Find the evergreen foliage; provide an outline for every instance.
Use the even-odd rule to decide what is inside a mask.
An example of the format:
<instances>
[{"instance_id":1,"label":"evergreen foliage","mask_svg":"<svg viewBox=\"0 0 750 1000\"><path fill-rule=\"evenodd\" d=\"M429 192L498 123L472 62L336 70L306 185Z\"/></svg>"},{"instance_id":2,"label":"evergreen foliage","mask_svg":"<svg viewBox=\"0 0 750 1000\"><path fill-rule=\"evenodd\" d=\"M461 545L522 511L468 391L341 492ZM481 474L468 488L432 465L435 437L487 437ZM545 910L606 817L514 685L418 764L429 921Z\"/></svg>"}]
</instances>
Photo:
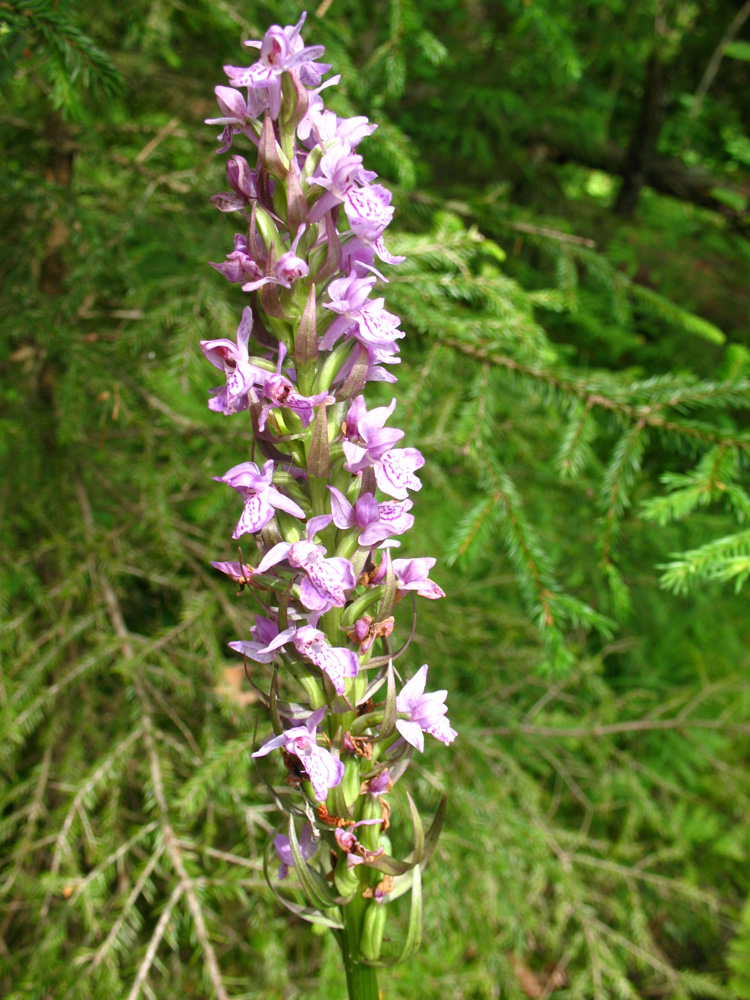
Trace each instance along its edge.
<instances>
[{"instance_id":1,"label":"evergreen foliage","mask_svg":"<svg viewBox=\"0 0 750 1000\"><path fill-rule=\"evenodd\" d=\"M385 2L374 8L339 0L310 16L310 31L344 75L336 109L385 121L372 148L376 169L400 185L393 249L409 259L390 279L389 302L408 332L399 373L407 434L430 458L418 523L425 549L450 558L440 580L451 608L428 607L414 640L413 664L436 656L457 690L455 753L417 783L419 809L435 800L434 780L451 795L449 817L425 887L425 947L389 979L391 995L434 997L750 997L747 604L750 565L747 299L739 285L750 259L739 210L724 216L643 191L637 223L611 221L612 174L553 155L560 135L584 151L611 140L624 148L638 111L644 62L657 41L674 81L657 150L741 188L749 163L741 57L726 57L695 119L689 101L737 8L714 0L703 11L705 31L695 32L692 5L666 5L665 34L654 30L656 4ZM0 666L1 746L0 994L10 997L330 997L340 982L333 943L297 925L265 887L264 851L278 818L254 766L255 696L225 643L245 635L252 612L208 568L209 559L231 559L232 500L209 482L238 459L224 428L207 414L199 340L234 334L237 306L205 259L221 260L232 227L204 202L217 181L206 89L221 63L236 59L238 37L297 19L297 3L131 4L128 9L34 0L1 4L3 199L0 209L0 367L4 384L0 416Z\"/></svg>"}]
</instances>

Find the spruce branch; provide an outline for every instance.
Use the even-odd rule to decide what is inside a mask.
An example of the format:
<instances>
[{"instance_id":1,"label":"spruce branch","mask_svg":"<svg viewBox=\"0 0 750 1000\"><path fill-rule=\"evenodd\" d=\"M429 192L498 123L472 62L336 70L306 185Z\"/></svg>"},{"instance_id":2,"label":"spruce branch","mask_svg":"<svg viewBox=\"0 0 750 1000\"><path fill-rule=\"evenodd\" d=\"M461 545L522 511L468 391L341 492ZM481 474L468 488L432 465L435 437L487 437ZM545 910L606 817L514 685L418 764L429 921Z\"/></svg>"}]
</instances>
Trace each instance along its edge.
<instances>
[{"instance_id":1,"label":"spruce branch","mask_svg":"<svg viewBox=\"0 0 750 1000\"><path fill-rule=\"evenodd\" d=\"M133 676L133 687L141 708L141 726L137 732L144 740L149 765L152 790L158 811L164 849L170 860L178 881L152 938L130 994L132 1000L137 997L146 978L168 924L171 911L184 893L206 965L206 969L217 1000L228 1000L215 952L209 937L202 907L197 894L195 882L187 872L179 840L170 821L162 770L155 741L155 728L150 704L142 681L136 671ZM135 661L136 653L115 592L107 576L98 565L93 568L99 583L113 630L121 645L121 652L124 660ZM82 480L77 476L74 485L89 543L93 543L94 525L90 503Z\"/></svg>"},{"instance_id":2,"label":"spruce branch","mask_svg":"<svg viewBox=\"0 0 750 1000\"><path fill-rule=\"evenodd\" d=\"M136 978L126 1000L137 1000L144 986L149 973L154 962L161 942L167 930L173 912L185 890L185 886L180 882L174 888L164 907L158 922L151 937L144 957L140 964Z\"/></svg>"}]
</instances>

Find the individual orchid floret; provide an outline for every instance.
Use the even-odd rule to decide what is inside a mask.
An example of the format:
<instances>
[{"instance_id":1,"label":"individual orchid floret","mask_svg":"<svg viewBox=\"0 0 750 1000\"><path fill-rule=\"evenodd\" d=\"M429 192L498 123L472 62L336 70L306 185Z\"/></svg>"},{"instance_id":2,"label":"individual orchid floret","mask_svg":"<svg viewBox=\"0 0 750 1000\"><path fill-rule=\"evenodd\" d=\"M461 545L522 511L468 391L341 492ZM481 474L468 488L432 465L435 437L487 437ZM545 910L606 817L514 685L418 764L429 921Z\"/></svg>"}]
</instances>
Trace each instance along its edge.
<instances>
[{"instance_id":1,"label":"individual orchid floret","mask_svg":"<svg viewBox=\"0 0 750 1000\"><path fill-rule=\"evenodd\" d=\"M216 153L224 153L231 148L234 135L243 134L257 144L257 137L248 122L261 116L268 106L268 97L261 91L247 91L247 101L239 91L231 87L216 86L215 93L222 117L205 120L207 124L216 124L225 126L219 138L222 144Z\"/></svg>"},{"instance_id":2,"label":"individual orchid floret","mask_svg":"<svg viewBox=\"0 0 750 1000\"><path fill-rule=\"evenodd\" d=\"M320 196L311 209L311 218L313 222L320 221L326 213L336 206L347 201L348 197L359 190L359 185L367 185L378 176L375 172L364 169L362 156L351 151L348 143L339 140L322 157L317 169L308 182L311 186L322 188L327 192Z\"/></svg>"},{"instance_id":3,"label":"individual orchid floret","mask_svg":"<svg viewBox=\"0 0 750 1000\"><path fill-rule=\"evenodd\" d=\"M428 667L425 663L404 687L397 697L396 706L398 713L407 715L409 719L397 719L396 726L403 739L422 753L424 749L424 732L429 733L448 746L458 735L451 727L447 718L446 690L429 693L425 693L425 689Z\"/></svg>"},{"instance_id":4,"label":"individual orchid floret","mask_svg":"<svg viewBox=\"0 0 750 1000\"><path fill-rule=\"evenodd\" d=\"M276 656L276 648L271 648L271 644L279 634L279 629L277 623L261 615L257 615L254 624L250 629L252 640L233 641L228 644L230 648L257 662L266 664L273 662Z\"/></svg>"},{"instance_id":5,"label":"individual orchid floret","mask_svg":"<svg viewBox=\"0 0 750 1000\"><path fill-rule=\"evenodd\" d=\"M360 276L353 269L347 277L335 280L330 283L327 290L330 301L323 304L324 308L328 309L349 320L347 326L356 321L367 301L376 279L375 275Z\"/></svg>"},{"instance_id":6,"label":"individual orchid floret","mask_svg":"<svg viewBox=\"0 0 750 1000\"><path fill-rule=\"evenodd\" d=\"M237 583L243 583L248 581L254 571L252 567L238 562L220 561L211 561L209 565L228 576Z\"/></svg>"},{"instance_id":7,"label":"individual orchid floret","mask_svg":"<svg viewBox=\"0 0 750 1000\"><path fill-rule=\"evenodd\" d=\"M360 352L352 351L337 373L335 381L344 384L356 367L360 367L364 358L367 366L362 379L362 383L367 382L379 381L393 383L397 381L397 377L386 369L381 367L382 364L400 364L400 358L394 353L377 348L373 348L362 344Z\"/></svg>"},{"instance_id":8,"label":"individual orchid floret","mask_svg":"<svg viewBox=\"0 0 750 1000\"><path fill-rule=\"evenodd\" d=\"M359 526L362 530L358 542L362 547L370 547L378 544L395 535L401 535L412 528L414 521L414 516L408 513L413 503L408 500L402 503L378 503L374 496L369 493L360 496L353 507L339 490L329 485L334 523L342 530Z\"/></svg>"},{"instance_id":9,"label":"individual orchid floret","mask_svg":"<svg viewBox=\"0 0 750 1000\"><path fill-rule=\"evenodd\" d=\"M368 413L363 396L358 396L353 401L349 408L344 425L344 437L343 448L346 459L345 469L352 473L360 472L380 461L385 454L405 435L401 429L384 427L385 422L395 409L396 403L395 397L387 407L377 407Z\"/></svg>"},{"instance_id":10,"label":"individual orchid floret","mask_svg":"<svg viewBox=\"0 0 750 1000\"><path fill-rule=\"evenodd\" d=\"M310 625L298 629L291 628L277 634L269 643L268 647L260 652L265 656L270 653L273 658L277 649L291 641L299 653L307 658L329 677L337 694L344 695L346 690L346 679L356 677L360 668L359 659L354 651L340 647L330 647L324 634ZM237 648L237 644L230 644Z\"/></svg>"},{"instance_id":11,"label":"individual orchid floret","mask_svg":"<svg viewBox=\"0 0 750 1000\"><path fill-rule=\"evenodd\" d=\"M253 568L245 564L239 562L219 561L211 561L210 565L227 576L240 586L240 592L249 582L254 572Z\"/></svg>"},{"instance_id":12,"label":"individual orchid floret","mask_svg":"<svg viewBox=\"0 0 750 1000\"><path fill-rule=\"evenodd\" d=\"M298 757L313 787L316 800L324 803L331 788L337 786L342 780L345 768L342 762L329 751L317 745L317 727L328 709L324 707L310 714L304 726L296 726L269 740L253 753L252 757L262 757L279 748L284 748L288 754Z\"/></svg>"},{"instance_id":13,"label":"individual orchid floret","mask_svg":"<svg viewBox=\"0 0 750 1000\"><path fill-rule=\"evenodd\" d=\"M200 345L207 360L226 374L226 387L211 390L215 397L209 401L209 409L229 415L247 408L249 391L254 385L265 382L267 373L249 363L248 345L251 336L253 321L252 310L247 306L243 311L235 342L224 339L202 341Z\"/></svg>"},{"instance_id":14,"label":"individual orchid floret","mask_svg":"<svg viewBox=\"0 0 750 1000\"><path fill-rule=\"evenodd\" d=\"M258 199L258 174L256 170L252 170L244 157L235 154L228 160L226 169L228 182L235 192L249 201Z\"/></svg>"},{"instance_id":15,"label":"individual orchid floret","mask_svg":"<svg viewBox=\"0 0 750 1000\"><path fill-rule=\"evenodd\" d=\"M278 284L288 289L298 280L309 275L309 267L306 261L296 255L297 247L306 227L302 225L299 229L290 249L280 256L273 266L274 275L268 275L242 285L242 290L246 292L253 291L266 284Z\"/></svg>"},{"instance_id":16,"label":"individual orchid floret","mask_svg":"<svg viewBox=\"0 0 750 1000\"><path fill-rule=\"evenodd\" d=\"M280 114L281 100L281 75L296 68L301 82L308 86L318 86L324 73L330 69L329 65L314 62L326 51L321 45L305 47L300 36L300 30L306 18L304 13L296 26L281 27L275 24L268 30L261 41L246 41L246 45L260 49L260 60L248 68L229 66L223 67L233 86L267 90L271 117L276 120Z\"/></svg>"},{"instance_id":17,"label":"individual orchid floret","mask_svg":"<svg viewBox=\"0 0 750 1000\"><path fill-rule=\"evenodd\" d=\"M385 769L370 781L367 787L368 794L376 798L383 794L389 793L392 789L394 783L389 774L388 769Z\"/></svg>"},{"instance_id":18,"label":"individual orchid floret","mask_svg":"<svg viewBox=\"0 0 750 1000\"><path fill-rule=\"evenodd\" d=\"M360 646L360 655L366 654L372 647L377 639L386 638L393 632L395 621L394 617L390 616L380 621L374 621L370 615L364 615L355 622L353 630L347 633L347 637Z\"/></svg>"},{"instance_id":19,"label":"individual orchid floret","mask_svg":"<svg viewBox=\"0 0 750 1000\"><path fill-rule=\"evenodd\" d=\"M344 202L344 209L352 229L359 238L371 244L380 238L391 221L395 210L391 205L392 193L383 186L378 184L350 190Z\"/></svg>"},{"instance_id":20,"label":"individual orchid floret","mask_svg":"<svg viewBox=\"0 0 750 1000\"><path fill-rule=\"evenodd\" d=\"M367 284L371 285L375 278L358 278L352 275L350 285L353 290L348 299L340 299L326 306L340 314L327 331L320 344L321 348L325 350L331 349L340 336L356 339L368 348L368 353L378 349L384 350L391 354L398 351L397 341L406 335L399 328L400 318L384 309L384 298L363 301L362 292Z\"/></svg>"},{"instance_id":21,"label":"individual orchid floret","mask_svg":"<svg viewBox=\"0 0 750 1000\"><path fill-rule=\"evenodd\" d=\"M434 567L436 560L433 556L408 559L393 559L392 564L397 586L397 593L403 596L407 591L415 592L420 596L433 600L439 599L445 596L444 591L433 581L429 579L429 571ZM377 572L373 578L373 583L380 583L385 579L386 571L385 559L383 560Z\"/></svg>"},{"instance_id":22,"label":"individual orchid floret","mask_svg":"<svg viewBox=\"0 0 750 1000\"><path fill-rule=\"evenodd\" d=\"M389 407L379 407L367 413L363 397L356 398L350 406L344 426L344 437L343 448L346 460L344 468L351 473L358 473L369 467L373 468L378 487L391 498L398 500L407 500L408 490L421 490L421 484L414 474L424 463L424 458L418 450L413 448L393 449L392 445L403 436L403 431L382 426L395 408L395 398Z\"/></svg>"},{"instance_id":23,"label":"individual orchid floret","mask_svg":"<svg viewBox=\"0 0 750 1000\"><path fill-rule=\"evenodd\" d=\"M281 833L274 838L273 844L274 850L280 862L277 876L280 881L288 876L290 869L295 868L294 860L291 849L289 838ZM318 850L319 842L315 837L310 826L306 823L302 829L299 839L299 848L303 859L308 860L314 856Z\"/></svg>"},{"instance_id":24,"label":"individual orchid floret","mask_svg":"<svg viewBox=\"0 0 750 1000\"><path fill-rule=\"evenodd\" d=\"M342 75L338 74L323 82L320 86L307 91L308 99L308 110L297 126L296 131L298 140L308 145L325 142L321 128L323 123L331 114L335 120L336 115L325 110L324 100L319 96L322 90L339 83Z\"/></svg>"},{"instance_id":25,"label":"individual orchid floret","mask_svg":"<svg viewBox=\"0 0 750 1000\"><path fill-rule=\"evenodd\" d=\"M375 254L374 248L361 240L355 238L346 241L342 249L341 269L345 272L351 274L352 270L357 277L365 277L373 273L383 284L389 284L388 278L374 266Z\"/></svg>"},{"instance_id":26,"label":"individual orchid floret","mask_svg":"<svg viewBox=\"0 0 750 1000\"><path fill-rule=\"evenodd\" d=\"M291 567L303 569L307 575L300 585L300 599L305 608L322 614L334 607L344 607L348 594L356 584L356 577L351 562L343 557L325 558L326 549L309 541L301 540L291 544L282 542L274 546L266 555L257 568L256 572L262 572L286 559Z\"/></svg>"},{"instance_id":27,"label":"individual orchid floret","mask_svg":"<svg viewBox=\"0 0 750 1000\"><path fill-rule=\"evenodd\" d=\"M284 359L286 355L286 349L282 342L279 347L276 375L266 375L263 386L263 392L269 402L262 406L258 419L258 427L261 432L265 429L268 414L273 408L284 407L292 410L299 418L303 427L307 427L312 422L315 411L315 407L325 401L332 403L336 400L324 391L313 396L306 397L297 392L292 382L281 373Z\"/></svg>"},{"instance_id":28,"label":"individual orchid floret","mask_svg":"<svg viewBox=\"0 0 750 1000\"><path fill-rule=\"evenodd\" d=\"M332 111L326 111L318 116L315 123L319 139L327 148L331 148L337 139L348 146L349 150L354 150L363 138L372 134L377 129L377 125L369 122L368 118L364 116L357 116L349 118L340 118Z\"/></svg>"},{"instance_id":29,"label":"individual orchid floret","mask_svg":"<svg viewBox=\"0 0 750 1000\"><path fill-rule=\"evenodd\" d=\"M357 840L352 828L346 829L339 828L335 830L335 837L338 847L347 854L347 870L363 863L371 863L383 854L385 850L383 846L374 851L368 850ZM362 821L354 826L358 826L363 822L367 823L372 821Z\"/></svg>"},{"instance_id":30,"label":"individual orchid floret","mask_svg":"<svg viewBox=\"0 0 750 1000\"><path fill-rule=\"evenodd\" d=\"M379 348L392 352L399 351L395 341L403 338L405 334L399 327L400 321L399 317L385 310L383 297L367 302L357 318L357 331L351 335L369 348Z\"/></svg>"},{"instance_id":31,"label":"individual orchid floret","mask_svg":"<svg viewBox=\"0 0 750 1000\"><path fill-rule=\"evenodd\" d=\"M258 264L248 252L248 245L246 237L241 234L234 234L234 251L226 256L226 261L221 263L210 262L210 266L214 267L219 272L231 283L247 282L248 278L255 280L262 277L262 273Z\"/></svg>"},{"instance_id":32,"label":"individual orchid floret","mask_svg":"<svg viewBox=\"0 0 750 1000\"><path fill-rule=\"evenodd\" d=\"M377 484L381 491L396 500L406 500L409 490L417 491L421 489L421 482L415 475L416 470L424 466L426 460L416 448L392 449L378 461L373 465Z\"/></svg>"},{"instance_id":33,"label":"individual orchid floret","mask_svg":"<svg viewBox=\"0 0 750 1000\"><path fill-rule=\"evenodd\" d=\"M274 468L274 461L270 459L264 464L262 473L254 462L245 462L233 467L224 476L214 477L217 481L224 482L241 494L245 503L243 511L232 537L237 539L247 532L254 533L260 531L274 516L274 510L279 509L301 519L305 518L305 512L295 501L281 493L272 483Z\"/></svg>"}]
</instances>

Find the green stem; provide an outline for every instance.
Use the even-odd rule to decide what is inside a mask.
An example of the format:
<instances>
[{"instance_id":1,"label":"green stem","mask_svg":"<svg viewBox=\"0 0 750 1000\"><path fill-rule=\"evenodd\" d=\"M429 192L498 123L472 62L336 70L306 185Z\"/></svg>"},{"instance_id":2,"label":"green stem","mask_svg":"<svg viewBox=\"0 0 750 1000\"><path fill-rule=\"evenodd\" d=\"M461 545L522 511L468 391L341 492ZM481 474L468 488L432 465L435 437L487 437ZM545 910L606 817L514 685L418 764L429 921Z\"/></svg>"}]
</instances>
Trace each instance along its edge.
<instances>
[{"instance_id":1,"label":"green stem","mask_svg":"<svg viewBox=\"0 0 750 1000\"><path fill-rule=\"evenodd\" d=\"M345 967L349 1000L380 1000L377 980L377 969L363 963L360 953L360 940L364 911L367 903L358 892L354 899L347 905L341 908L344 930L338 935Z\"/></svg>"}]
</instances>

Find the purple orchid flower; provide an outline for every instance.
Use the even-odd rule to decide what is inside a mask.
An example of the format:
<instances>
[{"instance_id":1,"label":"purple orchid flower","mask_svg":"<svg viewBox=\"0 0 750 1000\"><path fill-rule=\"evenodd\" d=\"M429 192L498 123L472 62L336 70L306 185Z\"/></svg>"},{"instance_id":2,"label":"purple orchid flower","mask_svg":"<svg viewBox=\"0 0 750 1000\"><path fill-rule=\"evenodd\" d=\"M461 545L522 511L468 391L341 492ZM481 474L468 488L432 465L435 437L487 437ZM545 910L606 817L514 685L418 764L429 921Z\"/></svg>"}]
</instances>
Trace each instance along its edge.
<instances>
[{"instance_id":1,"label":"purple orchid flower","mask_svg":"<svg viewBox=\"0 0 750 1000\"><path fill-rule=\"evenodd\" d=\"M335 120L336 115L325 110L324 100L319 95L324 88L339 84L342 75L338 74L330 78L319 86L308 91L308 110L297 126L296 131L298 140L308 146L317 143L325 144L325 139L321 130L325 127L323 123L332 115Z\"/></svg>"},{"instance_id":2,"label":"purple orchid flower","mask_svg":"<svg viewBox=\"0 0 750 1000\"><path fill-rule=\"evenodd\" d=\"M213 478L227 484L241 494L245 503L243 511L232 537L237 539L247 532L254 533L260 531L274 516L274 509L277 508L303 520L306 513L297 503L280 492L272 483L274 463L270 458L264 465L262 473L254 462L245 462L233 467L223 476Z\"/></svg>"},{"instance_id":3,"label":"purple orchid flower","mask_svg":"<svg viewBox=\"0 0 750 1000\"><path fill-rule=\"evenodd\" d=\"M383 349L362 345L367 355L367 367L364 380L367 382L378 381L393 383L397 381L397 377L386 369L382 368L381 364L401 364L400 359L397 355ZM359 360L358 354L354 350L338 371L335 379L336 383L343 383Z\"/></svg>"},{"instance_id":4,"label":"purple orchid flower","mask_svg":"<svg viewBox=\"0 0 750 1000\"><path fill-rule=\"evenodd\" d=\"M273 25L260 41L245 41L246 46L260 49L260 60L248 68L231 66L223 67L233 86L267 90L272 119L278 119L281 105L281 75L296 68L301 82L308 86L318 86L324 73L331 69L329 65L314 62L326 51L321 45L305 47L299 35L307 13L303 13L297 25L284 27Z\"/></svg>"},{"instance_id":5,"label":"purple orchid flower","mask_svg":"<svg viewBox=\"0 0 750 1000\"><path fill-rule=\"evenodd\" d=\"M362 530L358 542L363 547L369 547L379 544L394 535L400 535L411 529L414 523L414 516L408 513L413 503L408 500L402 503L378 503L374 496L369 493L359 497L353 507L339 490L330 486L328 488L332 495L332 509L334 522L339 529L347 529L359 526Z\"/></svg>"},{"instance_id":6,"label":"purple orchid flower","mask_svg":"<svg viewBox=\"0 0 750 1000\"><path fill-rule=\"evenodd\" d=\"M278 354L277 371L275 375L266 374L263 385L263 394L271 401L263 405L258 418L258 427L261 432L265 430L268 414L273 409L277 407L284 407L292 410L299 418L303 427L307 427L312 422L315 412L314 408L324 402L332 403L336 400L325 391L310 397L306 397L297 392L292 382L282 374L282 365L286 355L286 346L280 342Z\"/></svg>"},{"instance_id":7,"label":"purple orchid flower","mask_svg":"<svg viewBox=\"0 0 750 1000\"><path fill-rule=\"evenodd\" d=\"M369 782L368 789L368 793L376 798L391 791L394 783L389 774L388 769L385 769Z\"/></svg>"},{"instance_id":8,"label":"purple orchid flower","mask_svg":"<svg viewBox=\"0 0 750 1000\"><path fill-rule=\"evenodd\" d=\"M318 141L328 149L332 148L337 141L344 143L352 150L356 148L363 138L372 134L379 126L370 123L368 118L364 116L357 116L349 118L341 118L331 111L324 110L322 99L317 101L311 101L307 116L309 120L309 129L314 129ZM298 126L297 133L299 138L304 141L307 137L307 133L301 134ZM341 76L333 78L338 82ZM315 92L316 98L321 88Z\"/></svg>"},{"instance_id":9,"label":"purple orchid flower","mask_svg":"<svg viewBox=\"0 0 750 1000\"><path fill-rule=\"evenodd\" d=\"M429 579L428 574L437 561L433 556L408 559L394 559L392 563L398 591L401 595L408 591L414 591L420 596L433 600L444 597L445 593L435 582ZM385 559L383 560L377 572L373 578L373 583L380 583L385 579L386 571Z\"/></svg>"},{"instance_id":10,"label":"purple orchid flower","mask_svg":"<svg viewBox=\"0 0 750 1000\"><path fill-rule=\"evenodd\" d=\"M247 91L247 101L239 91L231 87L216 86L215 93L222 117L205 120L206 124L224 125L224 129L219 137L222 144L216 153L224 153L231 148L234 135L244 134L257 145L258 139L248 121L260 117L268 106L268 97L259 91Z\"/></svg>"},{"instance_id":11,"label":"purple orchid flower","mask_svg":"<svg viewBox=\"0 0 750 1000\"><path fill-rule=\"evenodd\" d=\"M209 401L209 409L229 415L236 413L247 408L249 391L256 384L265 382L268 373L250 364L249 359L248 346L252 331L253 319L252 310L247 306L243 311L235 343L225 339L202 341L200 345L207 360L226 374L226 386L210 390L215 397Z\"/></svg>"},{"instance_id":12,"label":"purple orchid flower","mask_svg":"<svg viewBox=\"0 0 750 1000\"><path fill-rule=\"evenodd\" d=\"M307 609L322 614L334 607L342 607L346 604L347 594L356 586L356 577L350 561L342 557L325 558L326 549L308 540L301 540L291 544L283 542L273 546L262 560L255 572L262 572L286 559L291 567L303 569L307 575L300 585L300 599Z\"/></svg>"},{"instance_id":13,"label":"purple orchid flower","mask_svg":"<svg viewBox=\"0 0 750 1000\"><path fill-rule=\"evenodd\" d=\"M245 564L240 564L239 562L217 561L211 561L209 565L228 576L235 582L239 584L244 584L248 582L254 572L253 568Z\"/></svg>"},{"instance_id":14,"label":"purple orchid flower","mask_svg":"<svg viewBox=\"0 0 750 1000\"><path fill-rule=\"evenodd\" d=\"M385 454L405 435L401 429L383 427L385 422L395 409L396 403L395 397L387 407L377 407L368 413L363 396L358 396L351 402L344 425L344 437L343 448L347 462L345 469L352 473L360 472L380 461Z\"/></svg>"},{"instance_id":15,"label":"purple orchid flower","mask_svg":"<svg viewBox=\"0 0 750 1000\"><path fill-rule=\"evenodd\" d=\"M234 155L228 160L226 170L228 182L234 191L248 201L257 200L258 196L258 171L251 169L246 159L239 155Z\"/></svg>"},{"instance_id":16,"label":"purple orchid flower","mask_svg":"<svg viewBox=\"0 0 750 1000\"><path fill-rule=\"evenodd\" d=\"M248 278L256 279L262 277L262 273L258 264L248 253L247 238L241 234L234 234L234 251L226 256L226 262L218 263L211 261L209 265L213 267L231 283L246 282Z\"/></svg>"},{"instance_id":17,"label":"purple orchid flower","mask_svg":"<svg viewBox=\"0 0 750 1000\"><path fill-rule=\"evenodd\" d=\"M323 188L326 192L316 201L311 210L311 220L316 223L332 208L339 204L346 202L350 194L359 190L359 185L367 185L378 176L375 172L364 169L361 155L352 152L349 143L339 140L323 155L315 172L308 182L313 187Z\"/></svg>"},{"instance_id":18,"label":"purple orchid flower","mask_svg":"<svg viewBox=\"0 0 750 1000\"><path fill-rule=\"evenodd\" d=\"M416 470L424 466L425 460L421 453L416 448L394 449L383 455L379 462L373 464L377 484L381 491L392 498L398 500L406 500L409 490L417 491L421 489L421 482L414 474Z\"/></svg>"},{"instance_id":19,"label":"purple orchid flower","mask_svg":"<svg viewBox=\"0 0 750 1000\"><path fill-rule=\"evenodd\" d=\"M277 876L280 881L288 876L290 869L295 867L294 860L291 849L289 838L281 833L274 838L273 844L274 850L280 862ZM314 835L310 826L306 823L302 829L299 839L299 848L303 859L308 860L316 854L319 844Z\"/></svg>"},{"instance_id":20,"label":"purple orchid flower","mask_svg":"<svg viewBox=\"0 0 750 1000\"><path fill-rule=\"evenodd\" d=\"M266 664L273 662L276 655L275 649L270 649L270 644L275 640L279 633L278 625L270 619L257 614L254 625L250 629L252 640L233 641L228 644L230 648L257 662Z\"/></svg>"},{"instance_id":21,"label":"purple orchid flower","mask_svg":"<svg viewBox=\"0 0 750 1000\"><path fill-rule=\"evenodd\" d=\"M261 652L264 656L269 654L275 655L275 651L287 642L292 642L299 653L309 659L329 677L337 694L344 695L346 690L346 678L356 677L360 668L359 659L354 651L340 647L330 647L324 634L309 624L298 629L293 627L277 634Z\"/></svg>"},{"instance_id":22,"label":"purple orchid flower","mask_svg":"<svg viewBox=\"0 0 750 1000\"><path fill-rule=\"evenodd\" d=\"M406 500L409 490L421 490L421 483L413 473L424 465L424 458L418 450L413 448L393 449L392 445L404 435L403 431L382 426L395 408L395 398L389 406L376 408L368 413L365 406L364 397L356 397L350 407L344 426L344 437L343 448L346 460L344 468L351 473L358 473L369 467L373 467L378 487L391 498L398 500Z\"/></svg>"},{"instance_id":23,"label":"purple orchid flower","mask_svg":"<svg viewBox=\"0 0 750 1000\"><path fill-rule=\"evenodd\" d=\"M253 291L266 284L278 284L288 289L298 280L309 275L309 267L306 261L297 256L296 252L300 240L306 229L305 225L301 225L289 250L280 256L273 266L274 274L265 276L242 285L242 290L246 292Z\"/></svg>"},{"instance_id":24,"label":"purple orchid flower","mask_svg":"<svg viewBox=\"0 0 750 1000\"><path fill-rule=\"evenodd\" d=\"M410 716L407 720L397 719L396 726L403 739L422 753L424 749L424 732L429 733L448 746L458 735L451 727L447 718L446 690L425 694L425 689L428 667L425 663L403 688L397 697L396 706L398 712Z\"/></svg>"},{"instance_id":25,"label":"purple orchid flower","mask_svg":"<svg viewBox=\"0 0 750 1000\"><path fill-rule=\"evenodd\" d=\"M389 776L387 768L371 780L368 786L368 793L374 797L376 797L389 791L392 787L392 782Z\"/></svg>"},{"instance_id":26,"label":"purple orchid flower","mask_svg":"<svg viewBox=\"0 0 750 1000\"><path fill-rule=\"evenodd\" d=\"M362 240L371 243L380 238L393 218L394 209L391 205L392 193L380 184L349 190L344 203L344 208L352 230Z\"/></svg>"},{"instance_id":27,"label":"purple orchid flower","mask_svg":"<svg viewBox=\"0 0 750 1000\"><path fill-rule=\"evenodd\" d=\"M299 758L312 784L317 802L325 802L330 788L337 786L341 781L345 771L343 763L326 749L317 745L317 728L328 707L324 707L310 714L304 726L296 726L269 740L253 753L252 757L262 757L283 746L287 752Z\"/></svg>"},{"instance_id":28,"label":"purple orchid flower","mask_svg":"<svg viewBox=\"0 0 750 1000\"><path fill-rule=\"evenodd\" d=\"M327 350L331 349L340 336L355 339L367 347L369 352L375 349L386 350L390 355L400 350L395 342L406 335L399 328L400 318L384 309L384 298L366 301L358 305L366 283L371 284L376 279L372 278L354 278L352 285L356 282L359 286L351 298L324 305L340 314L326 332L320 343L321 349ZM356 297L356 292L361 293Z\"/></svg>"},{"instance_id":29,"label":"purple orchid flower","mask_svg":"<svg viewBox=\"0 0 750 1000\"><path fill-rule=\"evenodd\" d=\"M395 622L393 616L374 622L371 616L367 614L356 620L354 628L346 635L360 647L360 655L366 654L372 647L377 639L386 638L392 633Z\"/></svg>"},{"instance_id":30,"label":"purple orchid flower","mask_svg":"<svg viewBox=\"0 0 750 1000\"><path fill-rule=\"evenodd\" d=\"M356 826L380 824L382 820L377 819L360 821L347 829L337 828L335 832L335 838L338 845L347 855L347 870L366 862L370 863L374 861L385 852L385 847L381 846L375 851L368 850L359 842L353 831Z\"/></svg>"},{"instance_id":31,"label":"purple orchid flower","mask_svg":"<svg viewBox=\"0 0 750 1000\"><path fill-rule=\"evenodd\" d=\"M331 282L327 289L330 301L323 307L349 319L351 323L361 312L367 301L376 279L374 275L362 277L352 270L347 277L338 279Z\"/></svg>"},{"instance_id":32,"label":"purple orchid flower","mask_svg":"<svg viewBox=\"0 0 750 1000\"><path fill-rule=\"evenodd\" d=\"M374 274L383 284L389 284L389 279L374 266L375 252L372 246L359 239L355 238L346 241L342 249L341 269L345 272L354 272L357 277L365 277L369 274Z\"/></svg>"},{"instance_id":33,"label":"purple orchid flower","mask_svg":"<svg viewBox=\"0 0 750 1000\"><path fill-rule=\"evenodd\" d=\"M385 310L383 297L366 303L356 320L358 329L352 336L369 347L385 349L394 352L399 350L394 341L404 338L405 334L402 330L398 329L400 321L399 317Z\"/></svg>"}]
</instances>

